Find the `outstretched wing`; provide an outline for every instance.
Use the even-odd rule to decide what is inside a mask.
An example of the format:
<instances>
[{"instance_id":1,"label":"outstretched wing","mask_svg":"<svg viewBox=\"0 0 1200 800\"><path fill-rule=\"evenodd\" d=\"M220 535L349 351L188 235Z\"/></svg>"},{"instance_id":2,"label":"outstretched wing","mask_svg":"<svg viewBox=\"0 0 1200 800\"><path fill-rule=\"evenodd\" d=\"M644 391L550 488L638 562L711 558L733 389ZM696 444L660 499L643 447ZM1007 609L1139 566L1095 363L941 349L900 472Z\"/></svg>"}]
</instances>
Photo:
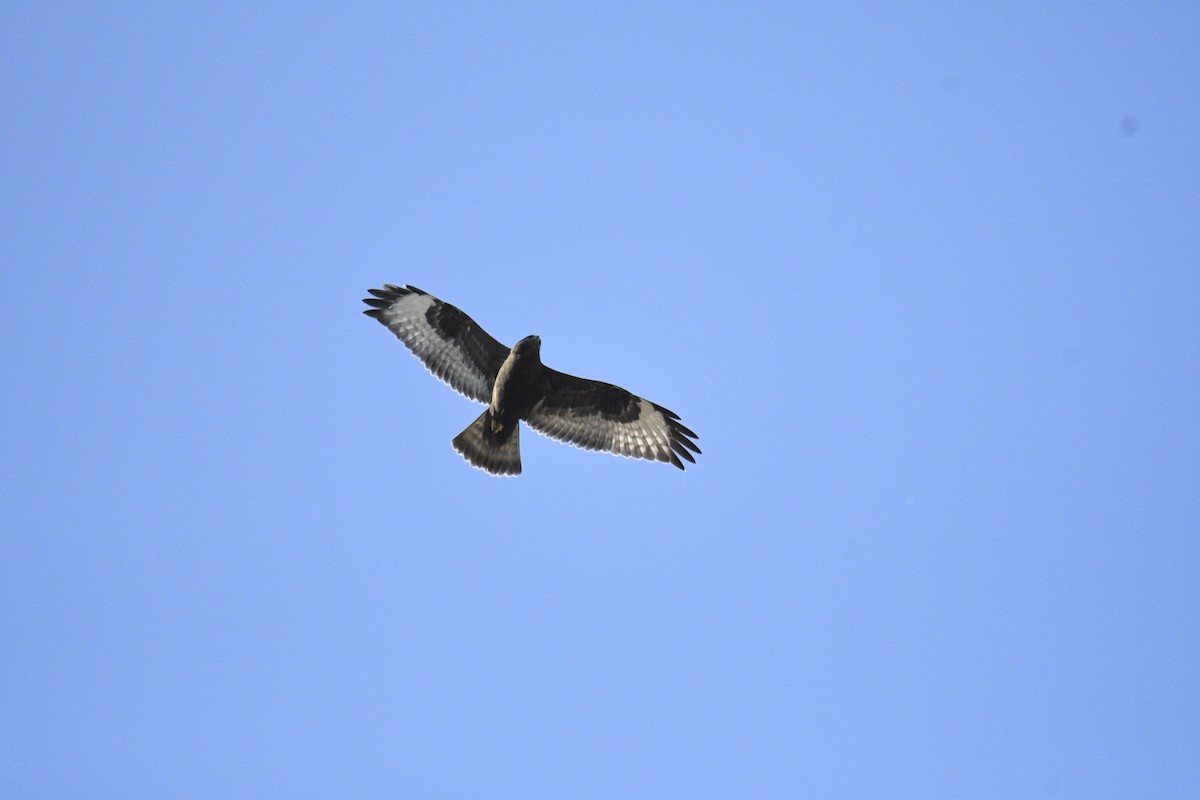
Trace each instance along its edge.
<instances>
[{"instance_id":1,"label":"outstretched wing","mask_svg":"<svg viewBox=\"0 0 1200 800\"><path fill-rule=\"evenodd\" d=\"M461 310L412 286L401 287L385 284L383 289L369 289L370 297L363 300L370 307L363 312L375 318L389 329L418 357L433 374L467 397L482 403L490 403L494 379L510 349L495 340Z\"/></svg>"},{"instance_id":2,"label":"outstretched wing","mask_svg":"<svg viewBox=\"0 0 1200 800\"><path fill-rule=\"evenodd\" d=\"M544 368L547 391L525 418L530 427L542 434L588 449L604 451L635 458L668 462L683 470L681 458L695 464L694 454L702 452L693 440L699 437L680 423L678 415L614 385L580 378Z\"/></svg>"}]
</instances>

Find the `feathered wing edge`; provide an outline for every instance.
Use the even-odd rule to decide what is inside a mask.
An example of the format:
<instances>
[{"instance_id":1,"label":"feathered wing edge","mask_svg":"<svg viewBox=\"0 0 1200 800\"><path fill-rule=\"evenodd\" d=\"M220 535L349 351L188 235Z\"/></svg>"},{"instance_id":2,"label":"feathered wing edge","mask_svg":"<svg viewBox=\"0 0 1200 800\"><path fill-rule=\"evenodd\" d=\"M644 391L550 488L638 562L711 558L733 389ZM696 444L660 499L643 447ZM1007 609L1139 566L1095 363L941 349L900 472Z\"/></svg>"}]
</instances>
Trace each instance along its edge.
<instances>
[{"instance_id":1,"label":"feathered wing edge","mask_svg":"<svg viewBox=\"0 0 1200 800\"><path fill-rule=\"evenodd\" d=\"M369 307L363 313L376 319L393 333L435 376L472 400L483 403L490 402L493 379L510 349L489 335L474 320L459 309L411 285L401 287L385 283L383 289L368 289L372 296L363 300Z\"/></svg>"},{"instance_id":2,"label":"feathered wing edge","mask_svg":"<svg viewBox=\"0 0 1200 800\"><path fill-rule=\"evenodd\" d=\"M531 428L547 436L586 449L608 452L628 457L670 463L682 470L685 462L696 463L693 455L702 453L695 441L699 436L682 424L678 415L666 408L612 385L568 375L547 369L551 387L545 398L536 404L526 419Z\"/></svg>"}]
</instances>

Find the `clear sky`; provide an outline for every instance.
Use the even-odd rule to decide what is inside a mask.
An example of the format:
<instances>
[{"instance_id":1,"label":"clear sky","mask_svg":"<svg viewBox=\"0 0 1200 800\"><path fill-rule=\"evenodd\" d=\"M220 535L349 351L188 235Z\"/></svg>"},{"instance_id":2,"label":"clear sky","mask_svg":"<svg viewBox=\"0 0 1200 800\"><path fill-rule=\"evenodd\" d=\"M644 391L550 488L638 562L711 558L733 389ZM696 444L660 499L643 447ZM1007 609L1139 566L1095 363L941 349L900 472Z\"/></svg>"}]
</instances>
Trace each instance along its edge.
<instances>
[{"instance_id":1,"label":"clear sky","mask_svg":"<svg viewBox=\"0 0 1200 800\"><path fill-rule=\"evenodd\" d=\"M1200 798L1200 7L1193 3L820 4L7 3L0 12L0 378L0 796L7 798ZM465 309L502 342L538 333L546 364L618 384L679 412L705 451L688 471L582 451L524 432L522 477L496 480L462 462L449 443L482 409L439 383L382 327L360 313L366 288L409 282Z\"/></svg>"}]
</instances>

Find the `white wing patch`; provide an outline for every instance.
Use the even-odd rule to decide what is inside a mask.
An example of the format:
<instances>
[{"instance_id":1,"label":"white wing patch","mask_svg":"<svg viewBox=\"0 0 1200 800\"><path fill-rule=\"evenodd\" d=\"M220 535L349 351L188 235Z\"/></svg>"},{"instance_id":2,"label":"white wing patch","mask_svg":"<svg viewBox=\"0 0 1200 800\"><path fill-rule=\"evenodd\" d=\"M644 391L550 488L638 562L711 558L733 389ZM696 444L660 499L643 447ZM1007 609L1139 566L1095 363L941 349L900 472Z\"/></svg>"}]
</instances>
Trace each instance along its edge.
<instances>
[{"instance_id":1,"label":"white wing patch","mask_svg":"<svg viewBox=\"0 0 1200 800\"><path fill-rule=\"evenodd\" d=\"M490 402L494 375L485 369L485 365L470 357L460 342L447 337L429 322L430 311L435 305L443 308L446 304L434 297L409 287L405 290L390 286L386 296L390 304L378 309L374 315L406 345L423 363L432 374L472 400L483 403Z\"/></svg>"},{"instance_id":2,"label":"white wing patch","mask_svg":"<svg viewBox=\"0 0 1200 800\"><path fill-rule=\"evenodd\" d=\"M607 420L594 413L566 408L547 408L542 401L535 405L526 419L531 428L547 436L587 449L604 451L628 457L679 464L672 445L672 427L667 417L646 399L638 398L640 412L637 419L630 422Z\"/></svg>"}]
</instances>

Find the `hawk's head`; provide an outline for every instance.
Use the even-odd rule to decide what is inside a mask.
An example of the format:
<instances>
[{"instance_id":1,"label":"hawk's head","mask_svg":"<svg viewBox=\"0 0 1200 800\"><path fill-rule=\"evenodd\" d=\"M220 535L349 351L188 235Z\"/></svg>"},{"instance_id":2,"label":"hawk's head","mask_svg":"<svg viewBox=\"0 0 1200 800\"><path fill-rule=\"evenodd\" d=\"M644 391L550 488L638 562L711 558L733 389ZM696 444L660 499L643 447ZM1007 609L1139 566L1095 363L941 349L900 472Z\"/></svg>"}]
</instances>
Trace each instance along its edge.
<instances>
[{"instance_id":1,"label":"hawk's head","mask_svg":"<svg viewBox=\"0 0 1200 800\"><path fill-rule=\"evenodd\" d=\"M528 358L540 360L540 347L541 341L539 336L535 335L530 335L520 340L515 346L512 351L518 359L524 359Z\"/></svg>"}]
</instances>

